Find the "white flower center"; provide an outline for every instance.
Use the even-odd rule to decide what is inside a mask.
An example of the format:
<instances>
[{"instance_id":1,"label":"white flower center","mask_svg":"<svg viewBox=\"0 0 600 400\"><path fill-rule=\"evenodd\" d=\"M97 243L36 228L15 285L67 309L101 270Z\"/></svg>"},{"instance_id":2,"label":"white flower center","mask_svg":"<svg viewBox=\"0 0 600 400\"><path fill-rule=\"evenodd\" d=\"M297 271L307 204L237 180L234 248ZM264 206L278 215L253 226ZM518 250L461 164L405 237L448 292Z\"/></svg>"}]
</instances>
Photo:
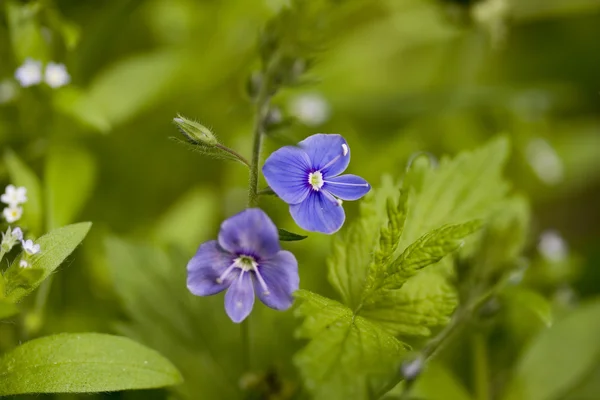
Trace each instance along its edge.
<instances>
[{"instance_id":1,"label":"white flower center","mask_svg":"<svg viewBox=\"0 0 600 400\"><path fill-rule=\"evenodd\" d=\"M259 265L253 256L245 255L240 255L216 280L217 284L222 284L234 268L238 268L242 270L238 278L241 279L244 273L251 271L255 273L255 276L259 283L263 291L263 295L269 295L270 293L266 283L263 278L259 270Z\"/></svg>"},{"instance_id":2,"label":"white flower center","mask_svg":"<svg viewBox=\"0 0 600 400\"><path fill-rule=\"evenodd\" d=\"M322 173L320 171L316 171L309 174L308 181L309 183L315 191L319 191L323 186L324 185L324 181Z\"/></svg>"},{"instance_id":3,"label":"white flower center","mask_svg":"<svg viewBox=\"0 0 600 400\"><path fill-rule=\"evenodd\" d=\"M234 262L238 268L242 269L244 271L251 271L255 270L258 266L258 264L252 256L242 255L237 258Z\"/></svg>"}]
</instances>

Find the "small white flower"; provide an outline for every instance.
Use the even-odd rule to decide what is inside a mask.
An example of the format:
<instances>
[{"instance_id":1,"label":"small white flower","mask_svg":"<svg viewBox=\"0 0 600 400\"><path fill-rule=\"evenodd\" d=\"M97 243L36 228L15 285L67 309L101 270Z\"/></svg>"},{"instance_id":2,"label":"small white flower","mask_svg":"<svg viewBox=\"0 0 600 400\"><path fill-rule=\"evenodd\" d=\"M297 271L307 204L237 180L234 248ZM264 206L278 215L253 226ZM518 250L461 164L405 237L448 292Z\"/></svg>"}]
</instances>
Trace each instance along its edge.
<instances>
[{"instance_id":1,"label":"small white flower","mask_svg":"<svg viewBox=\"0 0 600 400\"><path fill-rule=\"evenodd\" d=\"M8 223L12 223L17 221L21 218L23 211L22 207L16 206L17 205L12 205L3 209L3 215L5 219Z\"/></svg>"},{"instance_id":2,"label":"small white flower","mask_svg":"<svg viewBox=\"0 0 600 400\"><path fill-rule=\"evenodd\" d=\"M28 268L30 267L30 263L27 260L23 259L19 261L19 267L24 268Z\"/></svg>"},{"instance_id":3,"label":"small white flower","mask_svg":"<svg viewBox=\"0 0 600 400\"><path fill-rule=\"evenodd\" d=\"M13 229L11 233L12 237L19 241L21 241L23 238L23 233L21 229L22 228L17 227Z\"/></svg>"},{"instance_id":4,"label":"small white flower","mask_svg":"<svg viewBox=\"0 0 600 400\"><path fill-rule=\"evenodd\" d=\"M318 94L306 94L295 97L289 104L290 113L307 126L317 126L322 124L328 120L330 115L330 107L325 98Z\"/></svg>"},{"instance_id":5,"label":"small white flower","mask_svg":"<svg viewBox=\"0 0 600 400\"><path fill-rule=\"evenodd\" d=\"M26 240L22 240L22 246L25 252L31 255L32 255L36 254L40 252L40 245L35 243L30 239Z\"/></svg>"},{"instance_id":6,"label":"small white flower","mask_svg":"<svg viewBox=\"0 0 600 400\"><path fill-rule=\"evenodd\" d=\"M68 84L71 78L66 69L65 65L53 62L49 62L46 67L44 79L49 86L53 88L58 88Z\"/></svg>"},{"instance_id":7,"label":"small white flower","mask_svg":"<svg viewBox=\"0 0 600 400\"><path fill-rule=\"evenodd\" d=\"M0 196L0 201L10 206L16 206L23 203L27 202L27 189L24 187L16 187L10 183L5 189L5 193Z\"/></svg>"},{"instance_id":8,"label":"small white flower","mask_svg":"<svg viewBox=\"0 0 600 400\"><path fill-rule=\"evenodd\" d=\"M42 66L41 62L31 59L26 59L24 63L16 70L14 75L16 80L18 80L22 87L27 87L39 84L42 80Z\"/></svg>"}]
</instances>

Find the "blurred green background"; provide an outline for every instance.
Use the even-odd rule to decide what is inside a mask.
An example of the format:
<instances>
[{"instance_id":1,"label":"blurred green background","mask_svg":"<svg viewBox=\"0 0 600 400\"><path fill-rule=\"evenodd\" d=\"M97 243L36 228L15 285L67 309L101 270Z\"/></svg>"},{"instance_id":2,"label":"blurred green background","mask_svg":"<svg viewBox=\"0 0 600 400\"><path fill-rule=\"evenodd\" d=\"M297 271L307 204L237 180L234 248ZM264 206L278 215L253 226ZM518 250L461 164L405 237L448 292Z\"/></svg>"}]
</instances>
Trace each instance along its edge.
<instances>
[{"instance_id":1,"label":"blurred green background","mask_svg":"<svg viewBox=\"0 0 600 400\"><path fill-rule=\"evenodd\" d=\"M232 1L204 0L0 1L0 147L15 151L41 178L45 198L43 230L77 221L93 221L93 229L76 254L55 274L43 313L32 298L25 318L35 337L57 332L101 331L125 334L160 351L180 368L189 382L178 392L188 399L238 398L239 394L238 329L223 314L222 298L192 298L185 286L185 264L202 241L215 237L221 220L245 208L248 176L243 165L204 158L168 139L179 134L171 121L179 112L210 127L221 142L249 156L254 112L246 91L249 76L260 67L257 46L260 31L288 2L280 0ZM543 292L558 314L600 295L600 1L594 0L359 0L333 2L326 46L315 53L304 84L284 90L273 99L283 115L298 119L284 130L284 137L299 140L314 132L343 133L354 151L350 170L377 185L385 172L400 178L413 154L425 151L435 158L476 147L501 132L512 139L513 149L507 173L516 191L530 198L532 214L526 253L533 271L530 284ZM277 375L279 399L286 399L298 379L289 359L302 343L292 338L296 322L291 312L277 313L258 304L252 317L253 354L258 372ZM542 323L522 318L515 322L499 323L484 345L490 346L493 393L498 394L522 348L545 327ZM312 233L306 241L286 245L300 260L301 287L321 293L332 293L326 281L325 259L330 249L330 237ZM26 57L66 63L73 82L57 91L42 87L20 88L12 76ZM600 350L595 363L569 391L551 399L600 399ZM260 203L281 228L297 231L284 203L267 196ZM472 389L468 345L464 354L454 355L457 379ZM167 398L166 390L95 395L99 398ZM0 350L7 350L20 340L11 325L0 326ZM285 143L286 139L268 140L263 156ZM0 182L9 183L6 167L0 163ZM356 214L357 204L346 204L349 220ZM88 398L94 396L56 395L60 399ZM59 214L48 211L63 208Z\"/></svg>"}]
</instances>

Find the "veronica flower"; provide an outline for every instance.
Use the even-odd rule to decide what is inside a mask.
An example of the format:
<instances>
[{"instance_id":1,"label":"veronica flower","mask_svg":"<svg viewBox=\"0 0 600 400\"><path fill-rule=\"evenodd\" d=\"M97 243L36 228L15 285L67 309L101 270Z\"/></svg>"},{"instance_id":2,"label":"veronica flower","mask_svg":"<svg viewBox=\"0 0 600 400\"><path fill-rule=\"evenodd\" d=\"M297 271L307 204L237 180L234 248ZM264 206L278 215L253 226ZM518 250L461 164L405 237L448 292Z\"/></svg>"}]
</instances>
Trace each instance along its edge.
<instances>
[{"instance_id":1,"label":"veronica flower","mask_svg":"<svg viewBox=\"0 0 600 400\"><path fill-rule=\"evenodd\" d=\"M293 303L292 293L299 288L298 266L294 255L287 251L281 250L277 228L262 210L255 208L246 210L223 222L217 239L202 244L187 265L187 287L194 294L200 296L212 295L227 289L225 297L225 308L228 315L234 322L238 323L244 320L252 310L256 294L262 302L273 309L287 310Z\"/></svg>"},{"instance_id":2,"label":"veronica flower","mask_svg":"<svg viewBox=\"0 0 600 400\"><path fill-rule=\"evenodd\" d=\"M348 167L350 160L350 149L345 139L339 134L316 134L300 142L298 146L286 146L274 152L266 161L263 167L263 174L271 189L284 201L290 205L290 213L297 224L305 230L330 234L339 230L344 223L345 215L342 205L342 200L357 200L370 191L370 185L362 178L355 175L340 175Z\"/></svg>"}]
</instances>

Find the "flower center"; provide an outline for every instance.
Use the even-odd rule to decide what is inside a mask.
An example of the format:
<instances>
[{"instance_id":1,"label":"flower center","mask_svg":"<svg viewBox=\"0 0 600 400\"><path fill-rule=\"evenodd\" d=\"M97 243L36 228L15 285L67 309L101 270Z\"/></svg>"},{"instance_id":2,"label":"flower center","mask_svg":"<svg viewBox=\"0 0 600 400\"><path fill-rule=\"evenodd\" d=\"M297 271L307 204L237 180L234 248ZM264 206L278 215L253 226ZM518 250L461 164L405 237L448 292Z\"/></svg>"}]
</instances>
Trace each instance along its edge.
<instances>
[{"instance_id":1,"label":"flower center","mask_svg":"<svg viewBox=\"0 0 600 400\"><path fill-rule=\"evenodd\" d=\"M244 271L251 271L256 270L257 266L258 268L258 264L255 260L254 257L246 255L242 255L233 261L236 266Z\"/></svg>"},{"instance_id":2,"label":"flower center","mask_svg":"<svg viewBox=\"0 0 600 400\"><path fill-rule=\"evenodd\" d=\"M261 274L259 270L259 265L253 256L245 255L240 255L216 280L217 284L222 284L228 275L236 268L242 269L238 278L240 280L245 272L253 272L261 287L264 295L269 295L270 293L268 287Z\"/></svg>"},{"instance_id":3,"label":"flower center","mask_svg":"<svg viewBox=\"0 0 600 400\"><path fill-rule=\"evenodd\" d=\"M318 191L323 187L324 183L323 175L320 171L316 171L309 174L308 179L309 184L312 186L313 190Z\"/></svg>"}]
</instances>

